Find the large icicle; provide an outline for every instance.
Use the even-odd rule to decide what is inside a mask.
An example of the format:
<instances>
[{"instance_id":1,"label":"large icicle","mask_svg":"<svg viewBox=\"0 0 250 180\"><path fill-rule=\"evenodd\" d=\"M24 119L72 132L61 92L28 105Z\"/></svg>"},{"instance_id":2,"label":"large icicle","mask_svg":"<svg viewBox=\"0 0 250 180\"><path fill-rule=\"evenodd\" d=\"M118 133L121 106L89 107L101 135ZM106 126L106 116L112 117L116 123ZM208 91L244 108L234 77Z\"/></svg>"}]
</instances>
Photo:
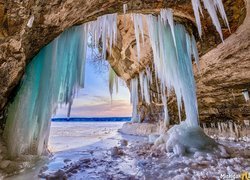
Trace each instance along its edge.
<instances>
[{"instance_id":1,"label":"large icicle","mask_svg":"<svg viewBox=\"0 0 250 180\"><path fill-rule=\"evenodd\" d=\"M140 14L132 14L132 19L134 23L135 34L136 40L137 53L138 61L140 61L140 35L141 33L141 38L144 46L144 39L143 24L142 15Z\"/></svg>"},{"instance_id":2,"label":"large icicle","mask_svg":"<svg viewBox=\"0 0 250 180\"><path fill-rule=\"evenodd\" d=\"M55 111L59 102L71 103L77 88L81 85L83 70L84 72L84 64L86 57L87 29L86 24L78 27L74 27L66 31L57 38L51 43L42 49L36 57L31 62L27 67L25 77L20 86L20 88L14 100L9 107L7 121L4 133L8 147L9 157L15 157L24 154L42 154L46 147L48 138L50 120L51 116Z\"/></svg>"},{"instance_id":3,"label":"large icicle","mask_svg":"<svg viewBox=\"0 0 250 180\"><path fill-rule=\"evenodd\" d=\"M139 122L137 110L138 102L139 101L138 96L138 78L135 78L131 80L130 84L131 100L133 108L132 117L132 121L135 122Z\"/></svg>"},{"instance_id":4,"label":"large icicle","mask_svg":"<svg viewBox=\"0 0 250 180\"><path fill-rule=\"evenodd\" d=\"M102 58L105 59L106 59L107 46L109 45L110 49L110 53L112 53L112 45L116 43L117 39L117 15L116 13L114 14L109 14L104 16L98 17L99 18L95 21L89 23L89 28L90 32L93 37L92 39L93 39L95 46L97 49L99 46L99 40L101 40L102 44Z\"/></svg>"},{"instance_id":5,"label":"large icicle","mask_svg":"<svg viewBox=\"0 0 250 180\"><path fill-rule=\"evenodd\" d=\"M109 90L111 98L112 101L113 89L114 91L114 84L116 88L116 92L118 92L118 78L115 72L112 68L113 67L109 66Z\"/></svg>"},{"instance_id":6,"label":"large icicle","mask_svg":"<svg viewBox=\"0 0 250 180\"><path fill-rule=\"evenodd\" d=\"M202 0L203 2L204 7L206 8L211 18L214 25L222 40L223 42L223 36L219 19L217 15L217 11L215 10L218 10L222 18L229 29L230 30L229 24L227 18L222 1L220 0ZM201 12L202 13L200 0L192 0L192 4L197 25L199 34L201 37L202 33L201 26L200 14ZM199 12L200 10L200 13Z\"/></svg>"}]
</instances>

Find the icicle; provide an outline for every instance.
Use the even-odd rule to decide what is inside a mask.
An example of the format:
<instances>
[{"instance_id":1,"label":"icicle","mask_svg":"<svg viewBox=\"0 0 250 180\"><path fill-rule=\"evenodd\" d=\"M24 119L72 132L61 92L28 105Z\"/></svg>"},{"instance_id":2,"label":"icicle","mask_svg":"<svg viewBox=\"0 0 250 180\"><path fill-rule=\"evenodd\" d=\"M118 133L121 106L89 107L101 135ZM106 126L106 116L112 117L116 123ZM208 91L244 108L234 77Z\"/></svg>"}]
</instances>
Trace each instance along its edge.
<instances>
[{"instance_id":1,"label":"icicle","mask_svg":"<svg viewBox=\"0 0 250 180\"><path fill-rule=\"evenodd\" d=\"M202 12L201 3L200 5L200 0L192 0L192 4L194 12L195 17L198 30L200 36L201 38L202 32L201 21L200 19L199 8L201 13Z\"/></svg>"},{"instance_id":2,"label":"icicle","mask_svg":"<svg viewBox=\"0 0 250 180\"><path fill-rule=\"evenodd\" d=\"M198 69L199 70L200 70L199 59L199 55L197 47L197 44L194 36L192 34L191 42L192 42L191 46L192 50L192 53L194 57L196 65Z\"/></svg>"},{"instance_id":3,"label":"icicle","mask_svg":"<svg viewBox=\"0 0 250 180\"><path fill-rule=\"evenodd\" d=\"M141 35L141 36L143 44L144 46L144 37L143 26L142 15L140 14L133 14L132 17L133 23L134 21L134 26L136 41L137 53L138 61L140 61L140 33Z\"/></svg>"},{"instance_id":4,"label":"icicle","mask_svg":"<svg viewBox=\"0 0 250 180\"><path fill-rule=\"evenodd\" d=\"M34 154L41 155L44 151L46 147L48 139L50 120L51 116L55 111L59 103L72 104L74 96L78 88L82 83L82 77L86 55L87 39L87 25L81 25L83 26L73 27L63 33L51 43L42 49L34 59L28 64L25 77L14 100L10 105L8 111L8 116L5 129L4 134L8 147L9 157L15 157L24 154Z\"/></svg>"},{"instance_id":5,"label":"icicle","mask_svg":"<svg viewBox=\"0 0 250 180\"><path fill-rule=\"evenodd\" d=\"M132 119L133 122L139 122L137 110L138 102L139 98L138 100L138 78L135 78L131 80L130 85L131 97L131 101L133 106Z\"/></svg>"},{"instance_id":6,"label":"icicle","mask_svg":"<svg viewBox=\"0 0 250 180\"><path fill-rule=\"evenodd\" d=\"M128 9L128 8L127 4L123 4L123 11L124 15L125 15Z\"/></svg>"},{"instance_id":7,"label":"icicle","mask_svg":"<svg viewBox=\"0 0 250 180\"><path fill-rule=\"evenodd\" d=\"M161 83L161 93L167 88L169 94L170 90L174 90L176 95L178 108L180 117L180 112L182 108L182 101L183 99L186 115L188 125L193 126L198 126L198 107L197 105L195 84L193 75L191 55L191 39L189 35L186 31L184 26L179 24L174 26L174 34L176 41L176 47L174 40L171 29L170 25L162 23L160 19L161 17L156 18L150 15L146 18L148 26L149 36L153 52L153 58L154 62L155 70L159 79ZM162 102L165 102L164 97L162 97Z\"/></svg>"},{"instance_id":8,"label":"icicle","mask_svg":"<svg viewBox=\"0 0 250 180\"><path fill-rule=\"evenodd\" d=\"M223 41L223 36L220 23L217 15L216 10L214 5L213 0L203 0L204 7L205 7L210 15L214 25L215 25L216 29L220 36L222 41Z\"/></svg>"},{"instance_id":9,"label":"icicle","mask_svg":"<svg viewBox=\"0 0 250 180\"><path fill-rule=\"evenodd\" d=\"M250 99L248 90L244 90L242 93L246 102L248 102Z\"/></svg>"},{"instance_id":10,"label":"icicle","mask_svg":"<svg viewBox=\"0 0 250 180\"><path fill-rule=\"evenodd\" d=\"M227 26L230 31L230 28L226 13L225 12L223 4L221 0L214 0L214 1L218 8L222 18Z\"/></svg>"},{"instance_id":11,"label":"icicle","mask_svg":"<svg viewBox=\"0 0 250 180\"><path fill-rule=\"evenodd\" d=\"M144 83L143 84L144 78L144 72L143 71L139 73L139 78L140 86L142 101L144 98L144 87L143 89Z\"/></svg>"},{"instance_id":12,"label":"icicle","mask_svg":"<svg viewBox=\"0 0 250 180\"><path fill-rule=\"evenodd\" d=\"M148 81L148 77L146 76L144 76L143 86L144 92L144 98L146 103L149 104L150 104L151 100L150 102L150 91Z\"/></svg>"},{"instance_id":13,"label":"icicle","mask_svg":"<svg viewBox=\"0 0 250 180\"><path fill-rule=\"evenodd\" d=\"M28 27L31 28L33 24L35 18L34 15L31 15L31 16L27 24Z\"/></svg>"},{"instance_id":14,"label":"icicle","mask_svg":"<svg viewBox=\"0 0 250 180\"><path fill-rule=\"evenodd\" d=\"M227 18L222 1L220 0L202 0L205 8L206 8L211 18L214 25L215 25L216 29L220 36L223 42L223 36L220 23L216 12L216 9L218 9L222 18L227 26L228 26L229 30L230 30L229 24ZM199 34L201 36L202 34L200 16L199 11L200 9L200 13L202 13L200 0L192 0L192 4L197 25Z\"/></svg>"},{"instance_id":15,"label":"icicle","mask_svg":"<svg viewBox=\"0 0 250 180\"><path fill-rule=\"evenodd\" d=\"M115 72L112 68L113 67L109 66L109 90L111 98L112 101L113 90L114 88L114 84L116 84L116 92L118 92L118 78Z\"/></svg>"},{"instance_id":16,"label":"icicle","mask_svg":"<svg viewBox=\"0 0 250 180\"><path fill-rule=\"evenodd\" d=\"M174 43L176 47L176 43L174 29L174 22L172 9L162 9L160 13L162 19L165 23L168 22L170 26L174 42Z\"/></svg>"},{"instance_id":17,"label":"icicle","mask_svg":"<svg viewBox=\"0 0 250 180\"><path fill-rule=\"evenodd\" d=\"M110 14L99 17L98 18L97 20L89 23L89 27L91 35L95 37L93 38L95 46L97 49L99 45L99 39L101 39L102 45L102 58L105 59L106 59L107 46L109 45L110 49L109 50L111 55L112 53L112 45L116 43L117 39L117 15L116 13L114 14Z\"/></svg>"},{"instance_id":18,"label":"icicle","mask_svg":"<svg viewBox=\"0 0 250 180\"><path fill-rule=\"evenodd\" d=\"M124 27L126 30L126 18L127 8L128 10L127 4L123 4L123 8L124 20Z\"/></svg>"},{"instance_id":19,"label":"icicle","mask_svg":"<svg viewBox=\"0 0 250 180\"><path fill-rule=\"evenodd\" d=\"M217 123L219 132L220 134L222 131L221 127L221 123L219 122Z\"/></svg>"}]
</instances>

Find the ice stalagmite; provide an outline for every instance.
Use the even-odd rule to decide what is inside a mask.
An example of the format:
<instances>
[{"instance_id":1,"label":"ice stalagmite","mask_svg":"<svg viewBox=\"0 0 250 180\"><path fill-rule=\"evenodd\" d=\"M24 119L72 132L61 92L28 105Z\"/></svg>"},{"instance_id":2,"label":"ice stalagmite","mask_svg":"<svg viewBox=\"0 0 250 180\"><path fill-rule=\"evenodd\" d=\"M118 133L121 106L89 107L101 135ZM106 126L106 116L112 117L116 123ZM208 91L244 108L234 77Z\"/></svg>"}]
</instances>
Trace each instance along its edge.
<instances>
[{"instance_id":1,"label":"ice stalagmite","mask_svg":"<svg viewBox=\"0 0 250 180\"><path fill-rule=\"evenodd\" d=\"M48 138L50 120L51 116L55 111L59 102L64 103L70 103L75 94L77 89L83 82L82 76L84 69L84 64L86 57L87 27L85 25L77 27L74 27L66 31L57 38L51 43L42 49L36 57L28 64L24 78L20 85L20 88L14 100L10 105L8 112L8 116L4 134L8 147L8 152L10 157L15 157L24 154L32 154L39 155L43 153L46 147Z\"/></svg>"}]
</instances>

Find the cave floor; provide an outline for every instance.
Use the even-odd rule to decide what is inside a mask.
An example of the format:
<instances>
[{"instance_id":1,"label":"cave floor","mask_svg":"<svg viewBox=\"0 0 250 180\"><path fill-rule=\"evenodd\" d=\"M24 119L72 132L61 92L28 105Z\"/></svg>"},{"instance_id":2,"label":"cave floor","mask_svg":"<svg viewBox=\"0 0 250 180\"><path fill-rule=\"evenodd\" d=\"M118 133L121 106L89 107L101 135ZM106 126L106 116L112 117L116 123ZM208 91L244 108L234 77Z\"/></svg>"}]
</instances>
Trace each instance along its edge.
<instances>
[{"instance_id":1,"label":"cave floor","mask_svg":"<svg viewBox=\"0 0 250 180\"><path fill-rule=\"evenodd\" d=\"M25 171L18 175L8 179L60 179L86 179L90 180L99 179L187 179L222 179L228 177L232 179L237 178L244 172L250 172L250 143L241 141L216 140L225 145L230 153L230 157L217 157L210 153L195 153L195 155L177 156L172 153L167 153L158 148L154 148L153 145L148 143L147 137L127 135L122 134L117 131L123 123L72 123L66 124L64 123L52 122L51 133L49 147L53 154L49 162L40 163L37 167L30 170Z\"/></svg>"}]
</instances>

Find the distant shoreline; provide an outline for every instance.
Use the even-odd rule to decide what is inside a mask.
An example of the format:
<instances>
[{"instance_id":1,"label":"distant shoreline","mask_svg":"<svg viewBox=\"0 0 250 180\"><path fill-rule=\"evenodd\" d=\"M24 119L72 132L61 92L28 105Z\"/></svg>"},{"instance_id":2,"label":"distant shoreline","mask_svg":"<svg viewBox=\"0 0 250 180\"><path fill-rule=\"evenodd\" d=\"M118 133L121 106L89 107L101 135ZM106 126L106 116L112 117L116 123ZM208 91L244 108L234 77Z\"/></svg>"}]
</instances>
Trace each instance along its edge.
<instances>
[{"instance_id":1,"label":"distant shoreline","mask_svg":"<svg viewBox=\"0 0 250 180\"><path fill-rule=\"evenodd\" d=\"M52 118L51 121L54 122L127 122L131 121L131 117L73 117L67 118L67 117L65 118Z\"/></svg>"}]
</instances>

